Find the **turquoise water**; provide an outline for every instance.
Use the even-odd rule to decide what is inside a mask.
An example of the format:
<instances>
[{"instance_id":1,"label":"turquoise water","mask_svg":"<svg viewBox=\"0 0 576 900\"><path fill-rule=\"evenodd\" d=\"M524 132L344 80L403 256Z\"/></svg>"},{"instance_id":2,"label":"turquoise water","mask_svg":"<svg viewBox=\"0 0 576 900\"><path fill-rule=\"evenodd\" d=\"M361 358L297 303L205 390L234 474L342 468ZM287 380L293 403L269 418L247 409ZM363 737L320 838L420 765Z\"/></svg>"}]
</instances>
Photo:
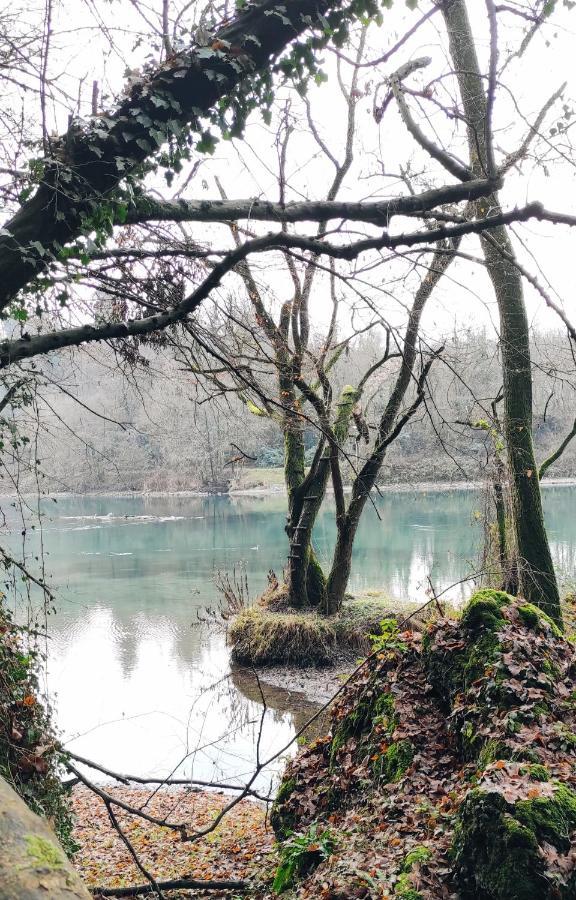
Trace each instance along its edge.
<instances>
[{"instance_id":1,"label":"turquoise water","mask_svg":"<svg viewBox=\"0 0 576 900\"><path fill-rule=\"evenodd\" d=\"M27 534L26 548L33 567L42 542L47 576L55 589L58 610L49 617L47 689L54 702L58 723L70 748L111 768L136 774L164 775L175 769L201 779L241 779L253 766L262 705L241 695L230 676L224 633L209 621L209 611L218 608L215 571L245 571L252 598L263 590L270 568L280 574L286 550L284 497L189 498L77 497L45 503L42 529ZM429 577L438 593L477 570L483 499L472 490L385 493L368 509L358 535L350 587L354 592L380 588L401 599L425 599ZM576 520L573 514L575 487L556 487L545 491L545 503L554 556L563 574L575 572ZM259 748L263 757L289 742L306 706L299 697L272 691ZM334 538L333 518L328 511L317 524L316 544L320 558L327 561ZM464 582L446 591L456 603L470 591L472 582ZM15 510L3 509L14 528ZM271 776L267 772L260 777L261 786Z\"/></svg>"}]
</instances>

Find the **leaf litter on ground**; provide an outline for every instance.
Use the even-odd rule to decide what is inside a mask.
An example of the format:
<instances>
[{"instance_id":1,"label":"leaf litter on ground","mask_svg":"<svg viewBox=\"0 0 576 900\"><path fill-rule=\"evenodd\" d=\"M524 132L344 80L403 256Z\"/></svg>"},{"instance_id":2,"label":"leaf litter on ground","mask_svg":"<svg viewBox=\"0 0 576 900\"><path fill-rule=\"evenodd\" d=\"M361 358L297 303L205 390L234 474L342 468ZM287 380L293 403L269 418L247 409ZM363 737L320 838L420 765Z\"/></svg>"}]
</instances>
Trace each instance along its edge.
<instances>
[{"instance_id":1,"label":"leaf litter on ground","mask_svg":"<svg viewBox=\"0 0 576 900\"><path fill-rule=\"evenodd\" d=\"M115 815L142 863L157 881L186 877L204 880L259 880L276 864L271 855L274 837L267 825L265 805L245 799L235 806L213 832L195 842L183 842L177 832L148 822L114 807ZM74 788L72 800L76 823L73 837L80 846L74 858L74 864L88 887L122 887L145 883L143 877L131 857L128 849L112 826L104 802L85 786ZM106 792L135 807L143 807L152 816L172 822L187 822L193 830L207 828L231 797L221 792L198 791L185 788L166 788L156 791L144 788L106 787ZM234 892L194 891L192 896L231 897ZM190 897L190 892L169 892L171 900L177 896Z\"/></svg>"}]
</instances>

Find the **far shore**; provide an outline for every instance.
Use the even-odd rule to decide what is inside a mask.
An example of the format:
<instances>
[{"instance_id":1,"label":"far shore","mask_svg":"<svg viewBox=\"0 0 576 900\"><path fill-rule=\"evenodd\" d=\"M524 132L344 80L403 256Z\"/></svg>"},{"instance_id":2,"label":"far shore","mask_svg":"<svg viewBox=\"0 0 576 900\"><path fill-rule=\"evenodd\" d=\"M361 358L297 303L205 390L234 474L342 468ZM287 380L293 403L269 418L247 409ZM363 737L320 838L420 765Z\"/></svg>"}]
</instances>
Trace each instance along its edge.
<instances>
[{"instance_id":1,"label":"far shore","mask_svg":"<svg viewBox=\"0 0 576 900\"><path fill-rule=\"evenodd\" d=\"M256 497L281 496L286 494L285 485L258 486L232 489L228 492L208 492L197 490L176 490L172 491L146 490L132 491L128 490L82 491L45 491L41 496L51 499L82 497L102 498L113 497L162 499L163 498ZM371 492L375 494L444 492L453 491L480 491L487 485L483 481L441 481L439 482L420 482L388 483L380 485ZM576 477L548 478L541 482L542 489L554 487L576 485ZM18 496L23 497L39 496L36 492L24 491L19 494L0 492L0 498L13 499ZM349 492L352 486L346 485L344 491ZM331 494L330 488L326 493Z\"/></svg>"}]
</instances>

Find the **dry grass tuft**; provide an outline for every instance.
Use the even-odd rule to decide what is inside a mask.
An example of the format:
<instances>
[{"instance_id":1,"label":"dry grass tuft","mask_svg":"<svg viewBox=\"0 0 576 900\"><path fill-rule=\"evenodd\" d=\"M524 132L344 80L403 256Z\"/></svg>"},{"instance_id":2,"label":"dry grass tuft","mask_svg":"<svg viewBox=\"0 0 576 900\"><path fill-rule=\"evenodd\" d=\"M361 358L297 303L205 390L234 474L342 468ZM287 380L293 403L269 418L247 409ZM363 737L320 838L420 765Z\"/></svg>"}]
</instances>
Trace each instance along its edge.
<instances>
[{"instance_id":1,"label":"dry grass tuft","mask_svg":"<svg viewBox=\"0 0 576 900\"><path fill-rule=\"evenodd\" d=\"M274 592L270 591L254 606L239 612L228 629L228 642L231 647L232 660L240 665L259 667L282 665L294 665L300 667L322 667L341 661L343 655L366 655L371 649L370 634L378 632L381 620L388 617L405 615L407 606L381 597L346 601L340 615L326 619L314 611L303 612L285 606L285 597L280 586Z\"/></svg>"},{"instance_id":2,"label":"dry grass tuft","mask_svg":"<svg viewBox=\"0 0 576 900\"><path fill-rule=\"evenodd\" d=\"M316 613L282 612L274 612L257 605L240 613L228 630L228 641L232 648L231 654L234 662L249 666L261 666L283 664L294 664L303 667L329 665L335 659L336 632L332 623L322 620Z\"/></svg>"}]
</instances>

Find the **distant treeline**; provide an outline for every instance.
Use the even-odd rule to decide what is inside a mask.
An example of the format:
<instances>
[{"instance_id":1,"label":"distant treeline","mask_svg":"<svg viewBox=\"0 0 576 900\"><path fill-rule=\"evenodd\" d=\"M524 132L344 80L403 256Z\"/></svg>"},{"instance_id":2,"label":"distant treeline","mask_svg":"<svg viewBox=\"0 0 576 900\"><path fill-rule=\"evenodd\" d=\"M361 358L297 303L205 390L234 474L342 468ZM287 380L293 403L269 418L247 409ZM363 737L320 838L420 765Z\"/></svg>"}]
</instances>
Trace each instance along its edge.
<instances>
[{"instance_id":1,"label":"distant treeline","mask_svg":"<svg viewBox=\"0 0 576 900\"><path fill-rule=\"evenodd\" d=\"M283 439L276 421L251 414L244 399L233 392L210 398L194 376L180 368L166 349L146 350L146 366L139 365L138 378L124 358L120 366L116 349L103 347L91 353L53 356L38 378L33 416L31 408L15 412L19 427L29 434L29 465L6 471L4 489L10 489L16 477L23 488L31 485L39 470L44 489L78 491L166 491L255 486L281 482ZM385 483L480 479L490 466L496 434L491 430L492 401L498 394L501 383L498 341L482 332L472 331L450 337L443 355L444 363L434 367L426 403L390 449L380 477ZM572 428L576 414L576 396L572 376L574 364L564 336L558 333L535 334L533 358L534 376L534 438L539 460L546 458ZM332 373L336 388L355 381L380 351L379 343L369 335L357 339ZM360 411L369 428L377 420L396 361L371 381L364 409ZM576 476L576 439L550 471L551 476ZM353 427L346 446L350 468L361 462L364 442ZM312 454L318 435L312 424L306 434L308 453Z\"/></svg>"}]
</instances>

